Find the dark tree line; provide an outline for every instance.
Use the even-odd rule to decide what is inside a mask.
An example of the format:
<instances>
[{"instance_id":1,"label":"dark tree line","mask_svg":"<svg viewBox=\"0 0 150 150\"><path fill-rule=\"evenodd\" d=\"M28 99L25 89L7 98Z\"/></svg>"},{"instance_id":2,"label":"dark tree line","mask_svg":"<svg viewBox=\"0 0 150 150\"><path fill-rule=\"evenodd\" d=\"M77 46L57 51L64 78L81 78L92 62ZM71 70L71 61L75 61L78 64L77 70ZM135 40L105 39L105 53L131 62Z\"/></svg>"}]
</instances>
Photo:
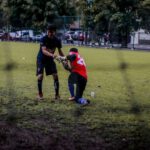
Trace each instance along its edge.
<instances>
[{"instance_id":1,"label":"dark tree line","mask_svg":"<svg viewBox=\"0 0 150 150\"><path fill-rule=\"evenodd\" d=\"M39 28L44 26L48 23L53 22L56 17L65 16L74 16L75 14L75 9L74 5L67 0L62 1L62 0L18 0L2 0L0 4L0 14L2 17L3 18L0 23L2 25L0 26L8 24L12 26L13 27L39 27Z\"/></svg>"},{"instance_id":2,"label":"dark tree line","mask_svg":"<svg viewBox=\"0 0 150 150\"><path fill-rule=\"evenodd\" d=\"M78 4L86 17L87 16L89 17L85 19L86 24L93 30L98 33L104 33L108 32L114 35L118 35L116 36L121 38L119 39L122 44L122 46L126 46L128 41L129 35L131 32L141 28L145 29L150 32L150 0L99 0L79 0Z\"/></svg>"},{"instance_id":3,"label":"dark tree line","mask_svg":"<svg viewBox=\"0 0 150 150\"><path fill-rule=\"evenodd\" d=\"M123 45L126 45L129 34L130 33L140 28L147 29L145 30L150 31L150 0L92 0L0 0L0 28L7 25L10 25L15 28L20 27L34 27L39 28L43 27L48 23L55 22L58 26L62 26L62 22L61 19L55 19L58 18L63 18L64 16L80 16L81 20L81 26L85 29L89 29L94 31L98 34L109 32L113 34L118 35L121 37L120 39ZM69 17L67 17L66 22L70 22L75 20L69 20Z\"/></svg>"}]
</instances>

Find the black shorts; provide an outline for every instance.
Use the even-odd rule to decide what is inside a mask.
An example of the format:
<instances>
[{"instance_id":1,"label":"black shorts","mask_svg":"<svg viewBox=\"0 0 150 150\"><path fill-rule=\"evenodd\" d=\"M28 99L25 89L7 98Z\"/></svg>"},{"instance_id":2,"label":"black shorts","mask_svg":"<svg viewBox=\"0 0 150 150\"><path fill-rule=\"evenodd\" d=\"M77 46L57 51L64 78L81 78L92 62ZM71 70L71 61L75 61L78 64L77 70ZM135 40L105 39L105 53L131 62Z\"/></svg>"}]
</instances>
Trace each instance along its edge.
<instances>
[{"instance_id":1,"label":"black shorts","mask_svg":"<svg viewBox=\"0 0 150 150\"><path fill-rule=\"evenodd\" d=\"M50 75L58 73L57 72L57 70L56 65L53 59L47 60L49 61L43 61L45 62L41 61L43 60L37 59L37 68L36 75L43 74L44 72L44 68L45 70L46 75Z\"/></svg>"},{"instance_id":2,"label":"black shorts","mask_svg":"<svg viewBox=\"0 0 150 150\"><path fill-rule=\"evenodd\" d=\"M77 73L73 72L69 75L68 79L68 83L71 84L76 84L76 94L75 95L77 99L82 97L84 91L87 83L87 79Z\"/></svg>"}]
</instances>

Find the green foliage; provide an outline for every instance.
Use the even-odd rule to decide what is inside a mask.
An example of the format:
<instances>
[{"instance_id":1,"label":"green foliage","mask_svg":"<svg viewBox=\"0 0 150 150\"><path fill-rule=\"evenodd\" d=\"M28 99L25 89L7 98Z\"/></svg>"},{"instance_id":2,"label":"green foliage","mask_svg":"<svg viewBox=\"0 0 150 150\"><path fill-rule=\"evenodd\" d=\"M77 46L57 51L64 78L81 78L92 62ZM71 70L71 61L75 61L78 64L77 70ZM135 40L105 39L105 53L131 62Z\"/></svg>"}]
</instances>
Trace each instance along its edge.
<instances>
[{"instance_id":1,"label":"green foliage","mask_svg":"<svg viewBox=\"0 0 150 150\"><path fill-rule=\"evenodd\" d=\"M145 0L143 1L142 1L139 8L138 9L138 14L140 19L139 26L141 26L143 28L148 30L149 32L150 30L150 25L149 27L150 21L150 1L149 0Z\"/></svg>"},{"instance_id":2,"label":"green foliage","mask_svg":"<svg viewBox=\"0 0 150 150\"><path fill-rule=\"evenodd\" d=\"M81 3L80 7L81 7L85 16L90 16L93 21L95 26L94 25L95 30L97 33L102 32L100 33L110 32L112 36L119 35L121 38L122 46L126 47L130 32L134 30L136 30L142 27L145 29L149 29L149 21L150 21L149 17L150 7L149 0L113 0L104 1L102 0L94 0L92 1L92 5L90 8L88 2L84 0L82 0L78 3ZM88 27L90 25L87 23L84 24ZM138 22L139 19L142 22Z\"/></svg>"},{"instance_id":3,"label":"green foliage","mask_svg":"<svg viewBox=\"0 0 150 150\"><path fill-rule=\"evenodd\" d=\"M55 17L62 16L70 16L75 15L75 7L73 3L73 2L64 1L58 0L56 1L42 0L6 0L8 1L3 0L2 3L4 7L3 10L3 17L6 13L8 16L6 22L10 25L14 27L40 27L40 28L54 21Z\"/></svg>"},{"instance_id":4,"label":"green foliage","mask_svg":"<svg viewBox=\"0 0 150 150\"><path fill-rule=\"evenodd\" d=\"M31 25L31 23L29 24L28 20L32 18L30 18L29 9L29 4L27 0L8 0L4 1L4 0L2 1L3 7L3 16L5 19L5 26L6 24L14 27L18 27Z\"/></svg>"}]
</instances>

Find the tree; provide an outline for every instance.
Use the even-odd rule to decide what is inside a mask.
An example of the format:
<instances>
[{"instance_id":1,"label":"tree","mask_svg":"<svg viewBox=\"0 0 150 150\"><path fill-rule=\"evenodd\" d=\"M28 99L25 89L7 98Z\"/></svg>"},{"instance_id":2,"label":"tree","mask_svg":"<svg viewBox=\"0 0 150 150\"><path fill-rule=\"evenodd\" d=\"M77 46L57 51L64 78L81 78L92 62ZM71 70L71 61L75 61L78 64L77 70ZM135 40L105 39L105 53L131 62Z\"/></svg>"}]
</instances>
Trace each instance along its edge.
<instances>
[{"instance_id":1,"label":"tree","mask_svg":"<svg viewBox=\"0 0 150 150\"><path fill-rule=\"evenodd\" d=\"M0 8L0 15L7 15L7 18L4 19L8 21L6 22L16 28L19 27L35 27L39 28L43 27L47 24L53 22L58 16L59 18L62 16L71 16L75 15L75 8L74 1L72 0L73 1L64 0L66 1L58 0L54 0L56 1L50 0L7 0L2 0L1 3L3 3L4 8L2 11Z\"/></svg>"},{"instance_id":2,"label":"tree","mask_svg":"<svg viewBox=\"0 0 150 150\"><path fill-rule=\"evenodd\" d=\"M148 29L150 20L146 20L147 16L148 18L150 17L149 13L150 8L150 4L149 0L106 0L108 1L100 0L92 0L92 7L89 9L87 6L87 0L82 0L78 2L80 7L83 11L83 13L85 17L89 15L89 11L90 11L92 15L91 15L94 26L94 30L101 33L102 34L105 32L110 32L114 37L118 36L119 42L121 42L123 47L126 47L128 42L129 36L131 31L137 29L137 19L141 18L142 21L140 25ZM89 21L87 20L85 19L85 22Z\"/></svg>"},{"instance_id":3,"label":"tree","mask_svg":"<svg viewBox=\"0 0 150 150\"><path fill-rule=\"evenodd\" d=\"M7 0L6 5L5 3L6 11L8 14L8 23L12 25L14 27L24 27L29 25L30 16L28 14L28 8L29 4L27 0Z\"/></svg>"},{"instance_id":4,"label":"tree","mask_svg":"<svg viewBox=\"0 0 150 150\"><path fill-rule=\"evenodd\" d=\"M2 18L3 18L3 11L1 5L2 7L2 1L0 1L0 18ZM3 25L3 23L2 19L0 21L0 29Z\"/></svg>"},{"instance_id":5,"label":"tree","mask_svg":"<svg viewBox=\"0 0 150 150\"><path fill-rule=\"evenodd\" d=\"M138 9L138 13L139 25L140 26L144 29L147 29L150 33L150 1L148 0L143 0L143 2L142 0Z\"/></svg>"},{"instance_id":6,"label":"tree","mask_svg":"<svg viewBox=\"0 0 150 150\"><path fill-rule=\"evenodd\" d=\"M135 26L136 18L136 14L139 3L139 1L137 0L115 0L114 3L115 12L112 15L110 19L110 29L112 32L115 31L117 32L120 37L121 38L119 38L122 45L122 47L127 47L128 40L130 35L130 33ZM111 27L111 24L116 25Z\"/></svg>"}]
</instances>

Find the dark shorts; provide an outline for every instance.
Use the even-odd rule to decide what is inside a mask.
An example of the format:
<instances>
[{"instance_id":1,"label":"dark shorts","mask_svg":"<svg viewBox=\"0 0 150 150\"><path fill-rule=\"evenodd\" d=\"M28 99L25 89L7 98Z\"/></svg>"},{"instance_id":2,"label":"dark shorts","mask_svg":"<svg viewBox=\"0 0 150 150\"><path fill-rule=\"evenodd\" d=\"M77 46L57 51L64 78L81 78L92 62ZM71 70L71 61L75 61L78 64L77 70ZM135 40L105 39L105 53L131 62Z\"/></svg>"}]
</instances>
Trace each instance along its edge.
<instances>
[{"instance_id":1,"label":"dark shorts","mask_svg":"<svg viewBox=\"0 0 150 150\"><path fill-rule=\"evenodd\" d=\"M87 79L77 73L72 72L69 76L68 79L68 83L71 84L76 84L76 97L77 99L82 97L84 91L87 83Z\"/></svg>"},{"instance_id":2,"label":"dark shorts","mask_svg":"<svg viewBox=\"0 0 150 150\"><path fill-rule=\"evenodd\" d=\"M76 84L85 83L87 82L87 79L79 74L74 72L73 72L69 75L68 80L68 82L72 84Z\"/></svg>"},{"instance_id":3,"label":"dark shorts","mask_svg":"<svg viewBox=\"0 0 150 150\"><path fill-rule=\"evenodd\" d=\"M44 68L45 70L46 75L50 75L58 73L57 72L56 64L55 64L54 60L51 60L53 59L43 62L42 60L38 59L37 60L37 68L36 75L43 74L44 72Z\"/></svg>"}]
</instances>

